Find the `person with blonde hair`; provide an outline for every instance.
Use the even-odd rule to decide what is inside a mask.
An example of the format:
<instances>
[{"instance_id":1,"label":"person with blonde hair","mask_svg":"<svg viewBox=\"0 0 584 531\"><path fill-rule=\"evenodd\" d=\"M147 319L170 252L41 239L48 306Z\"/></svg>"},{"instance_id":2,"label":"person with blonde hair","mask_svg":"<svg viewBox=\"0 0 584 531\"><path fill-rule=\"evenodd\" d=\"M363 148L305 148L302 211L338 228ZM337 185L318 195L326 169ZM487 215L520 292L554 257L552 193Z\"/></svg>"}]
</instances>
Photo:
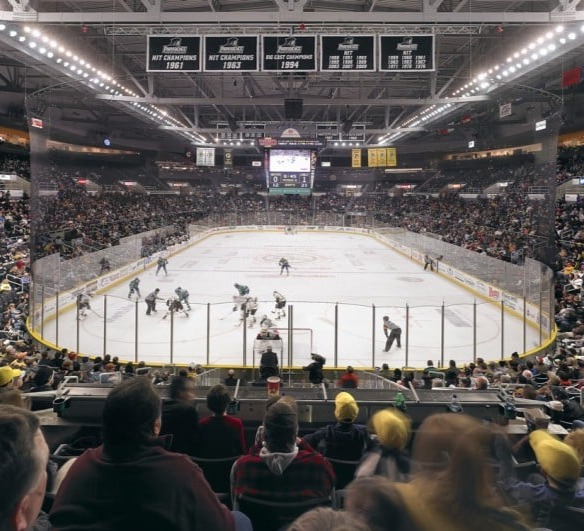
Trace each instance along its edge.
<instances>
[{"instance_id":1,"label":"person with blonde hair","mask_svg":"<svg viewBox=\"0 0 584 531\"><path fill-rule=\"evenodd\" d=\"M365 522L344 511L336 511L328 507L319 507L303 514L287 527L285 531L373 531Z\"/></svg>"},{"instance_id":2,"label":"person with blonde hair","mask_svg":"<svg viewBox=\"0 0 584 531\"><path fill-rule=\"evenodd\" d=\"M491 460L497 432L468 415L446 413L429 416L423 421L417 433L411 459L416 462L435 463L437 467L425 466L415 472L410 483L394 483L394 488L406 517L411 519L412 525L404 528L425 531L445 530L452 531L466 531L472 527L473 531L498 531L527 530L518 513L503 507L504 501L497 490Z\"/></svg>"},{"instance_id":3,"label":"person with blonde hair","mask_svg":"<svg viewBox=\"0 0 584 531\"><path fill-rule=\"evenodd\" d=\"M382 475L394 481L408 481L410 469L410 460L406 450L411 434L411 420L398 410L393 408L377 411L370 420L370 427L378 444L365 454L355 473L356 478L377 475Z\"/></svg>"}]
</instances>

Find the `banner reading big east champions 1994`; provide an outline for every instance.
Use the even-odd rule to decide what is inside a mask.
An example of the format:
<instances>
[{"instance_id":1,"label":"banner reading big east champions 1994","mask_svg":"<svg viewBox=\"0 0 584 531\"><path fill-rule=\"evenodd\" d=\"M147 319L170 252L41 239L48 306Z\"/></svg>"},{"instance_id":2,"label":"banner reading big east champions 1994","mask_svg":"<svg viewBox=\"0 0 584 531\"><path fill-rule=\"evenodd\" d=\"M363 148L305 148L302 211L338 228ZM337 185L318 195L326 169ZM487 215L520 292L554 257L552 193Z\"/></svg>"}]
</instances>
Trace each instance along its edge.
<instances>
[{"instance_id":1,"label":"banner reading big east champions 1994","mask_svg":"<svg viewBox=\"0 0 584 531\"><path fill-rule=\"evenodd\" d=\"M201 38L197 36L182 35L178 36L164 35L166 36L150 35L147 40L147 72L154 72L178 71L183 72L199 72L201 69Z\"/></svg>"},{"instance_id":2,"label":"banner reading big east champions 1994","mask_svg":"<svg viewBox=\"0 0 584 531\"><path fill-rule=\"evenodd\" d=\"M280 35L262 36L263 51L262 56L262 71L316 71L317 67L316 54L316 36Z\"/></svg>"},{"instance_id":3,"label":"banner reading big east champions 1994","mask_svg":"<svg viewBox=\"0 0 584 531\"><path fill-rule=\"evenodd\" d=\"M204 71L241 71L254 72L259 70L259 36L237 35L211 35L205 37Z\"/></svg>"}]
</instances>

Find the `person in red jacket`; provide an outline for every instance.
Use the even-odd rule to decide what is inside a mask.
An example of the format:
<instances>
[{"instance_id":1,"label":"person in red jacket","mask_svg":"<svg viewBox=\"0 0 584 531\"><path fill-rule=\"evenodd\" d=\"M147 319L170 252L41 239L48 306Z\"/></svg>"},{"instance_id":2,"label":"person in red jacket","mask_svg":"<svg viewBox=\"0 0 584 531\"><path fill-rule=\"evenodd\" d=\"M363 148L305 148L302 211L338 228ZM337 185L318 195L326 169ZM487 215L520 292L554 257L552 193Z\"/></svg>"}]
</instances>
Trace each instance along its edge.
<instances>
[{"instance_id":1,"label":"person in red jacket","mask_svg":"<svg viewBox=\"0 0 584 531\"><path fill-rule=\"evenodd\" d=\"M338 382L338 386L342 388L358 388L358 376L354 372L353 366L348 366L345 373L341 376Z\"/></svg>"},{"instance_id":2,"label":"person in red jacket","mask_svg":"<svg viewBox=\"0 0 584 531\"><path fill-rule=\"evenodd\" d=\"M231 398L227 389L222 383L212 387L207 394L207 407L213 414L199 421L198 443L195 456L205 458L218 458L242 455L246 452L246 446L243 425L241 419L226 414Z\"/></svg>"}]
</instances>

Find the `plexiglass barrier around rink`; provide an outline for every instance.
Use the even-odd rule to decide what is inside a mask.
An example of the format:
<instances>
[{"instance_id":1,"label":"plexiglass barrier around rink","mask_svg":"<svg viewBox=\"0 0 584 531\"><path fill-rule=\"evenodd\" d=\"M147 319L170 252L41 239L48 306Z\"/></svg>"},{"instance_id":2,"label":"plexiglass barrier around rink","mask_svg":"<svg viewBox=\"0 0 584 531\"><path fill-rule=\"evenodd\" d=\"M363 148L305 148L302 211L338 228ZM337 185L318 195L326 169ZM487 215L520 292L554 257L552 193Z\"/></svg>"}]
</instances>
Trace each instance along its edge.
<instances>
[{"instance_id":1,"label":"plexiglass barrier around rink","mask_svg":"<svg viewBox=\"0 0 584 531\"><path fill-rule=\"evenodd\" d=\"M327 357L327 366L343 367L349 365L375 368L388 360L383 351L386 339L382 331L382 315L404 315L400 350L392 349L391 366L423 367L427 359L437 360L442 367L451 359L463 364L485 355L490 359L502 359L514 351L523 352L545 347L551 341L554 328L553 311L553 276L550 269L538 262L528 259L521 265L501 261L425 236L391 228L373 230L314 226L312 230L333 230L368 234L421 264L428 253L442 258L435 264L440 273L475 293L475 302L465 304L445 302L441 305L407 305L399 307L289 300L287 316L272 323L271 331L278 334L278 339L270 341L258 340L259 325L244 318L241 322L233 301L210 303L191 300L189 318L180 312L168 313L168 326L160 328L154 339L149 331L154 322L145 313L144 292L140 299L124 297L124 311L120 312L120 296L108 294L108 287L123 281L125 286L132 278L146 269L155 267L156 255L137 259L122 245L108 248L108 259L119 267L106 272L100 272L99 261L85 255L62 262L51 255L36 262L30 323L36 337L47 344L91 356L113 355L123 360L163 364L243 365L257 368L261 354L269 343L278 354L282 368L307 365L312 352L318 351ZM208 229L192 226L190 240L178 243L167 251L172 254L212 233L245 230L247 227ZM410 337L420 333L409 324L425 322L424 335L435 339L422 348L413 346ZM495 344L486 355L480 346L492 340L486 336L493 332L483 324L494 319L498 335ZM90 308L81 313L76 304L77 295L90 293ZM451 326L455 314L465 314L470 325L462 328ZM158 318L167 311L164 301L158 301ZM261 305L273 305L272 301L259 301ZM260 231L258 226L249 226L247 230ZM129 257L135 258L125 265L121 265Z\"/></svg>"},{"instance_id":2,"label":"plexiglass barrier around rink","mask_svg":"<svg viewBox=\"0 0 584 531\"><path fill-rule=\"evenodd\" d=\"M423 267L424 254L435 257L439 273L474 293L474 302L462 304L455 299L427 305L399 302L400 306L288 300L288 315L276 323L280 338L277 345L282 367L308 365L312 351L326 356L328 366L374 367L386 362L393 366L424 367L429 358L445 366L451 358L464 364L479 356L491 360L507 357L513 352L534 352L552 343L554 330L553 266L556 252L554 239L557 137L561 106L553 94L505 83L505 101L521 101L532 106L529 115L539 117L537 130L530 119L481 124L476 120L457 129L457 136L470 140L443 151L432 160L432 177L412 188L410 198L397 186L386 188L388 176L364 186L360 194L348 197L338 185L332 194L319 193L285 200L258 194L217 194L214 187L196 188L200 175L218 183L223 177L223 168L189 168L193 193L179 194L163 180L154 162L119 136L105 149L101 138L74 137L68 130L65 145L56 127L68 94L57 86L39 91L27 97L27 113L36 126L30 128L31 159L31 259L32 279L29 330L45 344L93 356L113 355L125 360L167 363L256 366L263 346L257 339L258 327L239 322L231 300L193 300L189 318L177 313L168 315L165 327L156 327L145 314L144 295L140 300L128 299L124 289L135 275L151 269L160 253L174 253L214 230L283 230L288 224L301 231L361 231L380 240ZM402 348L383 353L385 338L380 325L383 315L400 316ZM88 317L77 316L76 298L79 293L92 293ZM487 114L498 116L500 98L494 96ZM458 315L464 314L466 326L456 328L451 325ZM335 182L317 171L314 183ZM251 171L241 167L243 185ZM489 338L486 323L497 329ZM426 323L422 333L414 323ZM488 353L480 350L490 340ZM158 312L166 311L162 300Z\"/></svg>"}]
</instances>

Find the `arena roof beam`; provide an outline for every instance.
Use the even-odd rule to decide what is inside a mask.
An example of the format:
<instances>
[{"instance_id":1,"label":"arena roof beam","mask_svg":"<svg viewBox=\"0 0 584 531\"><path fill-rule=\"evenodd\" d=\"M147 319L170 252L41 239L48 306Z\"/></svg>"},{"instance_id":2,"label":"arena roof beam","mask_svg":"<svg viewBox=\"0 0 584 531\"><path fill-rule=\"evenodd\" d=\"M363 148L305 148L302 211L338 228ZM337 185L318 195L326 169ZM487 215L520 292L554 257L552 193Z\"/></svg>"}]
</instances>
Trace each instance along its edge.
<instances>
[{"instance_id":1,"label":"arena roof beam","mask_svg":"<svg viewBox=\"0 0 584 531\"><path fill-rule=\"evenodd\" d=\"M217 104L225 106L247 106L251 105L268 106L279 106L284 105L281 96L271 97L261 97L251 99L247 97L229 97L217 99L185 97L137 97L119 95L99 94L95 98L101 100L134 103L140 103L162 105L210 105ZM492 100L488 95L475 95L477 96L442 98L431 97L427 98L381 98L377 99L367 98L354 98L338 99L331 103L331 99L324 97L309 97L303 98L303 106L316 106L333 105L340 106L379 105L438 105L450 103L470 103Z\"/></svg>"},{"instance_id":2,"label":"arena roof beam","mask_svg":"<svg viewBox=\"0 0 584 531\"><path fill-rule=\"evenodd\" d=\"M371 25L372 12L338 11L322 12L282 11L180 12L159 12L154 11L125 13L121 12L59 12L29 13L29 20L44 24L201 24L286 24L356 24ZM394 24L398 23L413 24L544 24L558 22L558 15L551 12L529 12L525 11L503 12L482 12L473 10L469 12L435 12L429 11L407 12L374 12L375 24ZM571 20L584 20L584 11L575 11L569 15ZM9 20L13 19L12 12L0 12L0 19Z\"/></svg>"}]
</instances>

